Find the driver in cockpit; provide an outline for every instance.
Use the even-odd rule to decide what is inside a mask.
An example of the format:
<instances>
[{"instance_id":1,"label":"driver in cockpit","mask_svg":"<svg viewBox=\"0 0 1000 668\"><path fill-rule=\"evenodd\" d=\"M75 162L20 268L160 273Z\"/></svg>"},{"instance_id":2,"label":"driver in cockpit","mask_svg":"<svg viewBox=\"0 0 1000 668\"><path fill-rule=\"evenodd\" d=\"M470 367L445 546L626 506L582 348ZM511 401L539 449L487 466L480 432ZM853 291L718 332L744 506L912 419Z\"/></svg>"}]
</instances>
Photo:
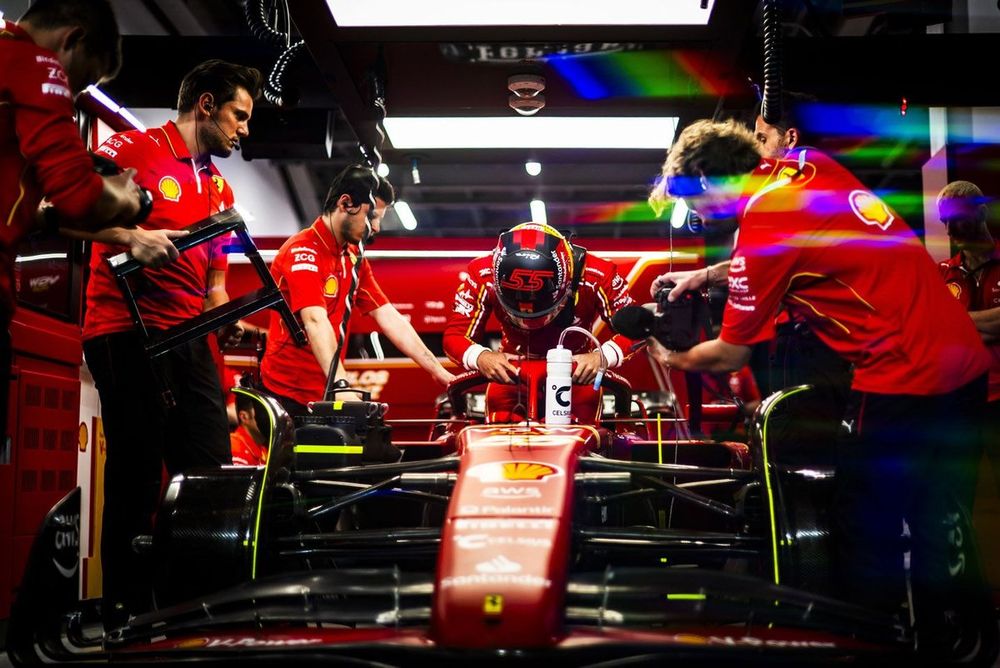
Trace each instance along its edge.
<instances>
[{"instance_id":1,"label":"driver in cockpit","mask_svg":"<svg viewBox=\"0 0 1000 668\"><path fill-rule=\"evenodd\" d=\"M542 223L523 223L501 234L494 252L471 261L455 294L454 307L444 333L444 352L463 369L480 371L491 382L487 390L487 412L490 423L524 419L514 408L525 401L525 391L517 385L518 370L510 359L544 359L548 350L556 346L564 329L573 325L590 331L600 318L610 325L611 318L623 307L635 304L624 279L618 273L614 263L588 254L586 250L571 243L553 228ZM570 332L563 343L573 351L573 405L576 416L597 415L600 395L591 386L605 358L609 369L620 366L629 355L633 340L617 334L596 349L587 336ZM502 337L498 351L480 344L491 314L500 322Z\"/></svg>"}]
</instances>

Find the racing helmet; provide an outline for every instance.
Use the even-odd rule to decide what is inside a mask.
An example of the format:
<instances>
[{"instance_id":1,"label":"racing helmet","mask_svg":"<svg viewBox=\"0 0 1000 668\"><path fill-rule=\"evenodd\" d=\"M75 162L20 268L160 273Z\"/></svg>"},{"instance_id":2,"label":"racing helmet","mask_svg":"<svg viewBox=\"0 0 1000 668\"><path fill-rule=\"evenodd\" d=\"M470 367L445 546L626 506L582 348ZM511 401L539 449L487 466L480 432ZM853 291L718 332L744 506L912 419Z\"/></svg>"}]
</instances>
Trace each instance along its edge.
<instances>
[{"instance_id":1,"label":"racing helmet","mask_svg":"<svg viewBox=\"0 0 1000 668\"><path fill-rule=\"evenodd\" d=\"M501 234L493 255L494 288L499 302L516 326L526 329L538 329L554 321L572 294L572 280L574 273L574 258L570 244L557 230L543 223L523 223Z\"/></svg>"}]
</instances>

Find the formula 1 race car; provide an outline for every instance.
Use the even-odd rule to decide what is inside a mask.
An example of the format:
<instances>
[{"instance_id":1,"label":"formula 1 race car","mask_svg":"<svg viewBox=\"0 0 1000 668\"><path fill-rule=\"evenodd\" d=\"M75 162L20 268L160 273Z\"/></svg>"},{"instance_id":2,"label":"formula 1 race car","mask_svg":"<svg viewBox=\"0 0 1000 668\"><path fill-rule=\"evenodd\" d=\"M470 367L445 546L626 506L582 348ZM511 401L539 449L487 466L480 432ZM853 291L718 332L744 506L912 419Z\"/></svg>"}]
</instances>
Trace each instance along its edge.
<instances>
[{"instance_id":1,"label":"formula 1 race car","mask_svg":"<svg viewBox=\"0 0 1000 668\"><path fill-rule=\"evenodd\" d=\"M271 453L266 467L207 470L176 477L168 485L153 535L134 542L151 559L155 608L105 636L100 632L98 602L77 600L77 580L58 567L77 558L71 540L54 541L80 511L78 491L52 510L37 542L10 624L7 649L15 663L159 662L289 660L376 666L526 662L589 666L655 664L671 659L714 664L724 660L757 663L880 662L912 652L911 633L897 618L842 603L829 594L831 471L814 452L776 437L810 393L802 387L770 396L755 415L749 444L649 438L649 419L625 380L609 372L603 383L609 406L595 424L548 425L537 422L544 389L544 362L522 362L520 376L525 395L524 420L508 424L487 423L473 398L486 381L477 373L464 373L448 389L449 415L429 420L429 441L392 444L382 405L366 398L313 404L312 414L293 421L270 396L243 389L271 419Z\"/></svg>"}]
</instances>

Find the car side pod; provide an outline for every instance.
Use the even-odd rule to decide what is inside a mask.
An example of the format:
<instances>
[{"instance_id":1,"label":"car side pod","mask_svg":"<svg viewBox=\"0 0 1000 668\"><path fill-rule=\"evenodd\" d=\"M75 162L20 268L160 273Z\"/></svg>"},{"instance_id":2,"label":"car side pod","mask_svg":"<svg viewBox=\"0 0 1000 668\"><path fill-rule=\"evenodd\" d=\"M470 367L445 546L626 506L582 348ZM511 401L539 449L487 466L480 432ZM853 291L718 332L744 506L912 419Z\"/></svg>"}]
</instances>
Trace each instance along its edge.
<instances>
[{"instance_id":1,"label":"car side pod","mask_svg":"<svg viewBox=\"0 0 1000 668\"><path fill-rule=\"evenodd\" d=\"M6 649L13 665L34 665L54 661L64 661L74 658L62 641L63 629L71 612L79 607L80 561L79 545L80 529L81 489L77 488L70 492L48 512L32 545L25 573L13 604L6 639Z\"/></svg>"}]
</instances>

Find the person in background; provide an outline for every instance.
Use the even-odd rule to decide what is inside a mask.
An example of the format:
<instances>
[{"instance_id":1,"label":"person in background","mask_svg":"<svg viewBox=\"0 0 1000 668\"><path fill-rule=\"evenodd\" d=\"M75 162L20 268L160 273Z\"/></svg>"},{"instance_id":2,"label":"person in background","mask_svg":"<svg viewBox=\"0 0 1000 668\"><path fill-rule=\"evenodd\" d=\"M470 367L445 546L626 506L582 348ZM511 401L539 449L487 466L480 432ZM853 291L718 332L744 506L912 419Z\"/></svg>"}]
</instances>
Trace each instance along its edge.
<instances>
[{"instance_id":1,"label":"person in background","mask_svg":"<svg viewBox=\"0 0 1000 668\"><path fill-rule=\"evenodd\" d=\"M979 187L969 181L955 181L946 185L936 197L940 221L946 226L949 238L957 252L953 257L939 264L941 274L950 292L967 310L992 356L992 364L989 374L988 400L984 424L984 444L997 491L1000 495L1000 288L1000 247L991 234L987 220L987 201Z\"/></svg>"},{"instance_id":2,"label":"person in background","mask_svg":"<svg viewBox=\"0 0 1000 668\"><path fill-rule=\"evenodd\" d=\"M244 466L257 466L266 464L268 453L268 438L270 434L270 427L266 422L266 416L257 414L254 400L239 392L235 392L236 400L237 427L230 435L230 440L233 464Z\"/></svg>"}]
</instances>

